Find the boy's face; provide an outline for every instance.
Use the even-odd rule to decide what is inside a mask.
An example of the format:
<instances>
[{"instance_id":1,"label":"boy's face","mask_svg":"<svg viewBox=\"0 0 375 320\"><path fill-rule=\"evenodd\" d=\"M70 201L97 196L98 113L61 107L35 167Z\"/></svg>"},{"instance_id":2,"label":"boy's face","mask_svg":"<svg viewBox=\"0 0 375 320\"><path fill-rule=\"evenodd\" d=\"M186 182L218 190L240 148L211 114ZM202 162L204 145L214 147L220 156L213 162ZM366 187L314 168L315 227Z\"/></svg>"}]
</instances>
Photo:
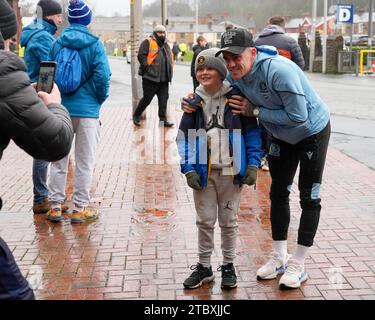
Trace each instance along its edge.
<instances>
[{"instance_id":1,"label":"boy's face","mask_svg":"<svg viewBox=\"0 0 375 320\"><path fill-rule=\"evenodd\" d=\"M221 85L223 78L221 74L215 69L214 68L202 67L197 70L196 76L198 81L203 87L214 88L217 86Z\"/></svg>"}]
</instances>

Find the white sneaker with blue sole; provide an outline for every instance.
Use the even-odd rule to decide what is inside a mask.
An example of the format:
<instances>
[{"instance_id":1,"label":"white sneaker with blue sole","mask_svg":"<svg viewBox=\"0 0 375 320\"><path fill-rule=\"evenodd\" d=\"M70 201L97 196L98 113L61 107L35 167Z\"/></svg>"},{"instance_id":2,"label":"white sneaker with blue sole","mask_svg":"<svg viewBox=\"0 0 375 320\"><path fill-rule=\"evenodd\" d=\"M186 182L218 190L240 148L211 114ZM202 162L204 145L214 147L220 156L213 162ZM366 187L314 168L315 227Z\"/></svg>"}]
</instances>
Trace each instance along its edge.
<instances>
[{"instance_id":1,"label":"white sneaker with blue sole","mask_svg":"<svg viewBox=\"0 0 375 320\"><path fill-rule=\"evenodd\" d=\"M287 255L280 255L280 254L276 252L272 252L270 255L269 259L266 264L259 268L257 272L257 276L258 280L267 280L276 278L279 274L284 273L286 265L287 262L290 256L291 255L285 254Z\"/></svg>"},{"instance_id":2,"label":"white sneaker with blue sole","mask_svg":"<svg viewBox=\"0 0 375 320\"><path fill-rule=\"evenodd\" d=\"M290 259L287 264L285 272L281 278L280 277L279 285L281 289L293 289L298 288L300 287L302 282L306 281L308 278L308 276L304 269L304 265L299 262L299 261L292 259Z\"/></svg>"}]
</instances>

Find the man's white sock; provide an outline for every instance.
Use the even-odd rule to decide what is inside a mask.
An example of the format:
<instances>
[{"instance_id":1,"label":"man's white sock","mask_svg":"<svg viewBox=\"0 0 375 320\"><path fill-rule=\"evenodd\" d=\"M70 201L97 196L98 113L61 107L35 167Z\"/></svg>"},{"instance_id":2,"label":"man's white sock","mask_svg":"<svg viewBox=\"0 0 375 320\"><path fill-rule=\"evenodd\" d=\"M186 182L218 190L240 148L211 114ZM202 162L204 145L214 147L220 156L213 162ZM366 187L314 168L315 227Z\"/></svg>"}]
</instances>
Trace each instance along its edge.
<instances>
[{"instance_id":1,"label":"man's white sock","mask_svg":"<svg viewBox=\"0 0 375 320\"><path fill-rule=\"evenodd\" d=\"M282 240L280 241L273 241L273 250L279 254L285 257L287 254L287 240Z\"/></svg>"},{"instance_id":2,"label":"man's white sock","mask_svg":"<svg viewBox=\"0 0 375 320\"><path fill-rule=\"evenodd\" d=\"M304 264L304 262L308 253L309 247L298 244L296 250L291 259L293 259L297 260L303 264Z\"/></svg>"}]
</instances>

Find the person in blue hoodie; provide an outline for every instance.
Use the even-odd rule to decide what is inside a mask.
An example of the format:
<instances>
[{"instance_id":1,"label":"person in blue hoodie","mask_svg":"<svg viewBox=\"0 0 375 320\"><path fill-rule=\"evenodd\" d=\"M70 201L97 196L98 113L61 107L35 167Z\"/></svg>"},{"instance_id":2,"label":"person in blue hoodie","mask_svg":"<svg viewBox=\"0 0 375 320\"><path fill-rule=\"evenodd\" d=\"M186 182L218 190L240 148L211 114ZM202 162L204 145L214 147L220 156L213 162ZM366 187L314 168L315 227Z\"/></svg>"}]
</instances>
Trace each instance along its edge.
<instances>
[{"instance_id":1,"label":"person in blue hoodie","mask_svg":"<svg viewBox=\"0 0 375 320\"><path fill-rule=\"evenodd\" d=\"M56 32L58 27L62 22L62 8L60 4L53 0L40 0L37 5L37 16L31 24L23 28L20 39L21 46L25 47L24 56L24 60L26 64L28 74L32 82L37 82L39 73L40 63L49 60L49 52L55 39L53 36ZM47 181L48 166L49 162L38 159L33 159L33 194L34 192L33 211L35 214L46 213L49 209Z\"/></svg>"},{"instance_id":2,"label":"person in blue hoodie","mask_svg":"<svg viewBox=\"0 0 375 320\"><path fill-rule=\"evenodd\" d=\"M221 49L217 54L223 54L229 73L228 79L232 85L236 85L246 98L238 98L236 103L230 105L241 114L245 113L257 118L272 135L268 158L272 180L270 193L271 207L271 221L273 244L273 250L267 263L257 271L257 279L275 279L279 273L284 273L279 281L280 288L297 288L308 278L303 265L309 249L312 245L318 227L321 208L320 190L330 135L330 118L329 109L314 90L301 69L292 61L279 55L275 47L269 46L255 47L251 33L242 29L235 29L223 33L221 40ZM298 165L300 166L298 186L302 211L300 220L296 250L291 257L287 252L287 240L290 217L289 197ZM192 113L195 109L185 105L184 110Z\"/></svg>"},{"instance_id":3,"label":"person in blue hoodie","mask_svg":"<svg viewBox=\"0 0 375 320\"><path fill-rule=\"evenodd\" d=\"M190 268L195 271L183 282L184 287L190 289L197 288L203 283L212 281L214 277L211 265L211 257L214 247L214 228L217 218L221 229L221 238L223 258L223 263L220 268L222 273L221 289L231 289L237 286L234 264L237 228L237 216L243 184L254 185L256 181L261 155L261 144L259 128L256 119L239 115L233 113L229 105L231 99L241 93L226 80L227 70L223 59L214 57L220 48L213 48L205 50L198 54L195 64L195 73L200 84L193 99L188 102L196 107L196 113L184 113L181 121L177 138L178 151L181 158L181 172L186 175L188 185L193 189L194 199L196 210L196 223L198 231L199 262Z\"/></svg>"},{"instance_id":4,"label":"person in blue hoodie","mask_svg":"<svg viewBox=\"0 0 375 320\"><path fill-rule=\"evenodd\" d=\"M73 202L74 206L71 218L71 223L78 223L97 218L99 212L89 208L91 187L95 163L96 149L99 142L100 132L100 110L102 105L108 97L111 73L107 56L103 45L96 36L92 35L87 27L90 23L92 18L92 12L85 2L78 0L71 0L68 9L68 19L70 24L52 46L50 56L52 60L56 60L63 48L67 48L78 53L81 61L81 84L75 91L67 94L62 94L62 102L69 111L73 125L75 136L75 171L73 191ZM62 210L61 206L66 196L65 191L68 166L68 156L63 159L51 164L49 185L51 209L46 213L49 220L57 222L62 219Z\"/></svg>"}]
</instances>

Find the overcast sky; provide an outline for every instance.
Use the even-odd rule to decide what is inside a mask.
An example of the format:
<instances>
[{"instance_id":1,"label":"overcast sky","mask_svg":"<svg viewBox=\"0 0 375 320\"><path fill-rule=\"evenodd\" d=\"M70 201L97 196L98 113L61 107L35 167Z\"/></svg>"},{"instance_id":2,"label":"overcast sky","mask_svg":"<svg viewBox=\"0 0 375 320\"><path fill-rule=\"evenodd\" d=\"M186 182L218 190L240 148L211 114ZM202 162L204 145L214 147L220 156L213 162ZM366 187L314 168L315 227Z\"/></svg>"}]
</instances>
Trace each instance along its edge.
<instances>
[{"instance_id":1,"label":"overcast sky","mask_svg":"<svg viewBox=\"0 0 375 320\"><path fill-rule=\"evenodd\" d=\"M89 0L89 1L96 9L97 14L104 15L111 15L115 13L116 12L118 12L124 15L129 15L130 13L130 0ZM142 0L142 5L149 4L153 2L155 0Z\"/></svg>"}]
</instances>

